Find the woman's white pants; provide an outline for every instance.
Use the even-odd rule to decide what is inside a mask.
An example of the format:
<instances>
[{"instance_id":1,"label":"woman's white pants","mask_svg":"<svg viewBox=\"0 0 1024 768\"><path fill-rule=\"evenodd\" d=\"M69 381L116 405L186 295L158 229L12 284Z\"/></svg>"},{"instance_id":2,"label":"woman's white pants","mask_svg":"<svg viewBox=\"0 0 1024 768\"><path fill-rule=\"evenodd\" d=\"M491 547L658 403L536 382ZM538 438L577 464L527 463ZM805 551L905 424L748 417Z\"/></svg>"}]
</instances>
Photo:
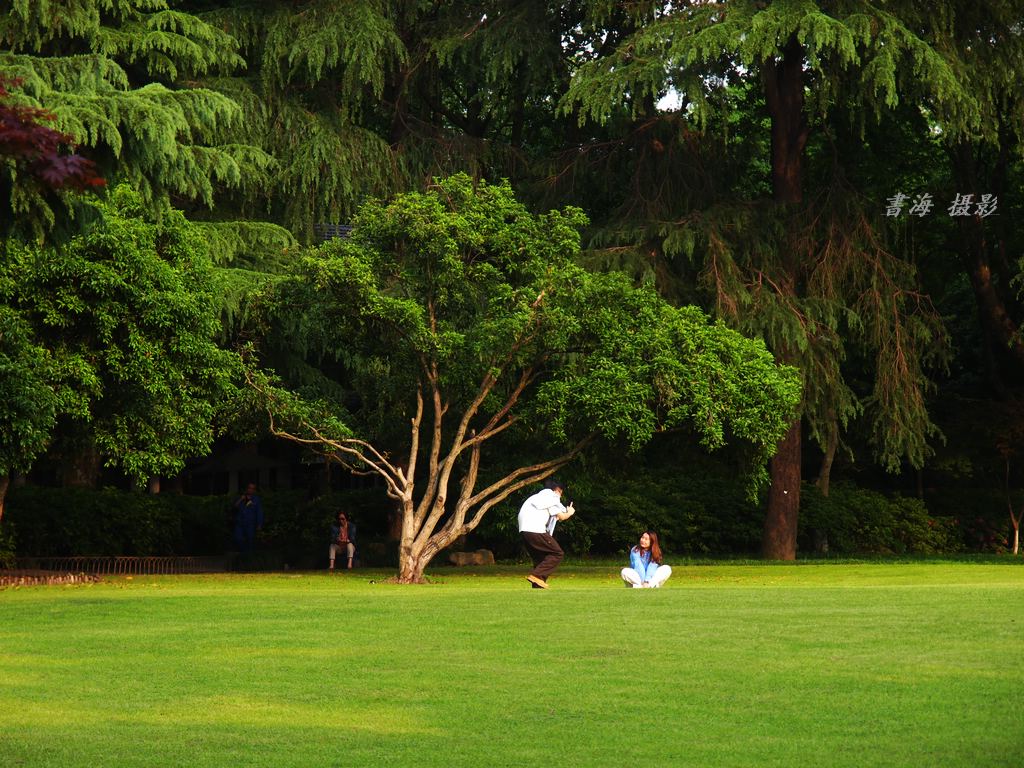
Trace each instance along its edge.
<instances>
[{"instance_id":1,"label":"woman's white pants","mask_svg":"<svg viewBox=\"0 0 1024 768\"><path fill-rule=\"evenodd\" d=\"M354 544L348 541L346 544L340 545L336 543L332 543L329 548L329 558L331 561L335 561L337 551L343 546L345 547L346 553L348 558L353 558L355 549Z\"/></svg>"},{"instance_id":2,"label":"woman's white pants","mask_svg":"<svg viewBox=\"0 0 1024 768\"><path fill-rule=\"evenodd\" d=\"M672 570L670 566L662 564L658 567L648 584L649 587L659 587L670 577ZM627 567L622 569L621 576L626 584L635 588L639 588L643 586L641 578L638 572L634 568Z\"/></svg>"}]
</instances>

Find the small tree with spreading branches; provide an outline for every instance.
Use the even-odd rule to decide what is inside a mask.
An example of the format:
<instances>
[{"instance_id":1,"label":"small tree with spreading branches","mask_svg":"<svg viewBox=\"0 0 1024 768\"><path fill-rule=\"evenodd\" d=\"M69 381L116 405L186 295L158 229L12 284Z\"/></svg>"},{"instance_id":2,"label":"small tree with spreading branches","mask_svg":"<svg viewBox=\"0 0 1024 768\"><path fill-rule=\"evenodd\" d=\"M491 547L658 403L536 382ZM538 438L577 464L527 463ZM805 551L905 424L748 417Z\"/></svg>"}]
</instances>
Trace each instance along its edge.
<instances>
[{"instance_id":1,"label":"small tree with spreading branches","mask_svg":"<svg viewBox=\"0 0 1024 768\"><path fill-rule=\"evenodd\" d=\"M801 394L796 370L776 364L764 345L708 320L697 308L673 308L648 289L635 287L621 274L590 274L575 264L584 214L573 208L535 216L518 202L508 184L488 185L460 175L436 183L424 193L404 194L387 203L372 200L359 211L351 238L313 251L299 273L276 287L266 306L275 326L285 335L266 343L264 363L276 358L279 378L250 365L249 383L268 413L273 434L313 448L331 460L380 476L401 514L398 581L420 583L429 560L459 537L473 530L497 503L558 471L596 440L610 440L635 450L664 428L690 428L710 450L733 438L752 446L756 478L792 418ZM537 460L510 468L507 447L516 437L546 448Z\"/></svg>"}]
</instances>

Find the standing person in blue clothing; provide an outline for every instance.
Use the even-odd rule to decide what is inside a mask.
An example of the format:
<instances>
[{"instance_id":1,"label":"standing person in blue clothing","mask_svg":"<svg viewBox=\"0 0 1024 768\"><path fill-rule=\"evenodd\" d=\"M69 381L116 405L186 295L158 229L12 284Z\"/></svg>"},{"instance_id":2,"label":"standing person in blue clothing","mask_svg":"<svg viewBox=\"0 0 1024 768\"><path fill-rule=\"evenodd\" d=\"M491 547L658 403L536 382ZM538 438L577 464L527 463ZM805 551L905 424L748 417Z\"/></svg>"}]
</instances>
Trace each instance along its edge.
<instances>
[{"instance_id":1,"label":"standing person in blue clothing","mask_svg":"<svg viewBox=\"0 0 1024 768\"><path fill-rule=\"evenodd\" d=\"M656 533L652 531L645 531L641 536L638 544L630 550L630 567L622 568L621 575L627 587L640 588L658 588L671 576L671 567L662 563L662 554Z\"/></svg>"},{"instance_id":2,"label":"standing person in blue clothing","mask_svg":"<svg viewBox=\"0 0 1024 768\"><path fill-rule=\"evenodd\" d=\"M248 554L252 550L257 532L261 530L264 522L261 500L257 493L257 487L255 483L249 483L245 491L233 504L235 515L234 538L238 551L243 554Z\"/></svg>"}]
</instances>

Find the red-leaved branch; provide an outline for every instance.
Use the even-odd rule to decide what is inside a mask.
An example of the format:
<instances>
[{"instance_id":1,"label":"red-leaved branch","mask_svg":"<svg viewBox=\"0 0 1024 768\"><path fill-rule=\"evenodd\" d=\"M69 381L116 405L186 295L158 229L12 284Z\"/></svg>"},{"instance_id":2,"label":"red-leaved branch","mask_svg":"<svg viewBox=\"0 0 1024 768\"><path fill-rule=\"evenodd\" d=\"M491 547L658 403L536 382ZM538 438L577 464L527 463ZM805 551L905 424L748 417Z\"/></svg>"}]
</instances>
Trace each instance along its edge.
<instances>
[{"instance_id":1,"label":"red-leaved branch","mask_svg":"<svg viewBox=\"0 0 1024 768\"><path fill-rule=\"evenodd\" d=\"M10 103L11 90L20 86L21 80L0 73L0 157L13 158L20 172L34 178L48 188L54 190L69 188L80 191L105 185L105 181L98 173L94 163L74 152L74 138L47 125L55 119L53 113L43 109Z\"/></svg>"}]
</instances>

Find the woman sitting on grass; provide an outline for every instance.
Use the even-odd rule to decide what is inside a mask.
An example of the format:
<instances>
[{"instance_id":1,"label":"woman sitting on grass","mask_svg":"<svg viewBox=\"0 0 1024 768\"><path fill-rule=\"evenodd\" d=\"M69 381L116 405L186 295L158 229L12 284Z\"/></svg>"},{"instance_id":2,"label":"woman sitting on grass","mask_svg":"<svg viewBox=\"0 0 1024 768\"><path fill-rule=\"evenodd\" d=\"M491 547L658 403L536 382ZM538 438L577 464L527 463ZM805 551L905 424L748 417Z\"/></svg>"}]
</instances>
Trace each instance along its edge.
<instances>
[{"instance_id":1,"label":"woman sitting on grass","mask_svg":"<svg viewBox=\"0 0 1024 768\"><path fill-rule=\"evenodd\" d=\"M630 567L622 568L621 575L627 587L640 588L658 588L671 576L671 567L662 563L662 554L656 533L652 531L645 531L640 537L638 545L633 547L630 551Z\"/></svg>"}]
</instances>

